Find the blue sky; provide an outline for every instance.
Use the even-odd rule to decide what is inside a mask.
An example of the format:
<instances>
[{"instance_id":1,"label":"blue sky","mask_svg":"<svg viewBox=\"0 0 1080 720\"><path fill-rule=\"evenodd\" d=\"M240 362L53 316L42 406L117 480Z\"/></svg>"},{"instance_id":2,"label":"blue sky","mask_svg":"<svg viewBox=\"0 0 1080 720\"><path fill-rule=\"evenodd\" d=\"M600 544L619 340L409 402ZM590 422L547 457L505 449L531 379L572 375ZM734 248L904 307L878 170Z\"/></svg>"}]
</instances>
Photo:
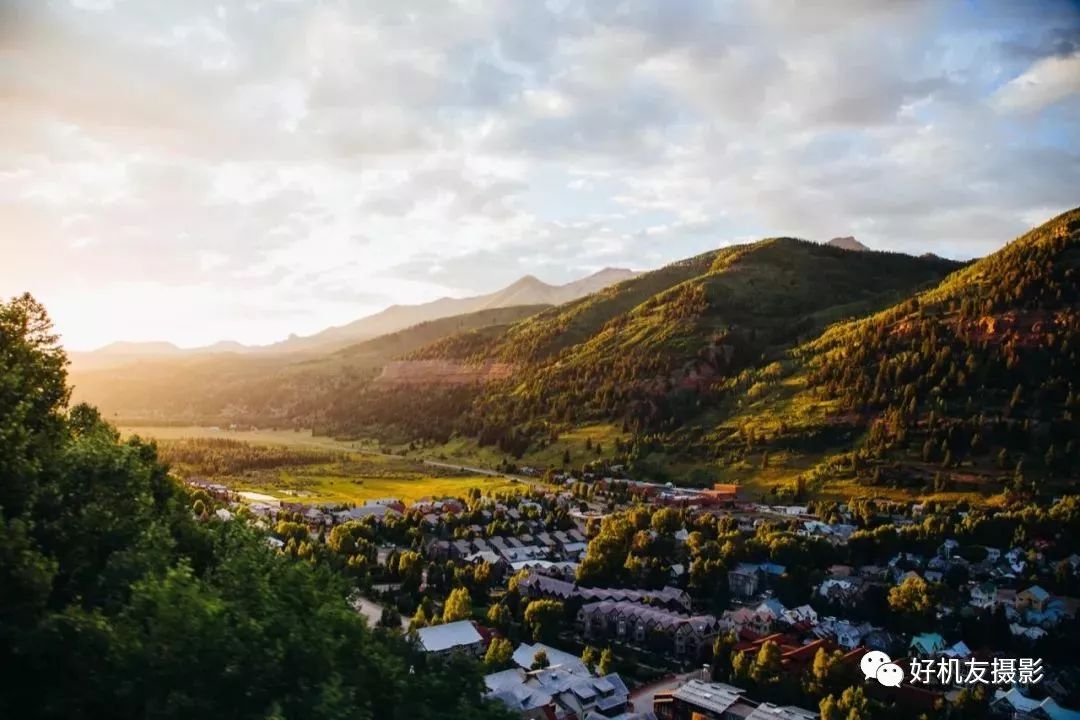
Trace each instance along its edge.
<instances>
[{"instance_id":1,"label":"blue sky","mask_svg":"<svg viewBox=\"0 0 1080 720\"><path fill-rule=\"evenodd\" d=\"M0 294L32 291L48 305L66 342L83 350L117 339L163 339L194 346L226 338L259 344L353 320L387 305L491 291L527 273L561 283L607 266L647 269L721 245L781 234L820 240L851 234L873 248L965 258L982 255L1080 200L1080 8L1076 2L802 2L606 1L578 2L206 0L0 0Z\"/></svg>"}]
</instances>

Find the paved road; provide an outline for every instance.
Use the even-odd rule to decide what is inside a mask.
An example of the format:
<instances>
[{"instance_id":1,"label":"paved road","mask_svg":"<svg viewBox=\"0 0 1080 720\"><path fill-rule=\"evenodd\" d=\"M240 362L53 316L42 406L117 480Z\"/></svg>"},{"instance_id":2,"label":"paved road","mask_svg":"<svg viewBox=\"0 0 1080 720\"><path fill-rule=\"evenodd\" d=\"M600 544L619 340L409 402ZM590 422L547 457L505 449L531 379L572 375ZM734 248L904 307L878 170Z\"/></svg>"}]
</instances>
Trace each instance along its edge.
<instances>
[{"instance_id":1,"label":"paved road","mask_svg":"<svg viewBox=\"0 0 1080 720\"><path fill-rule=\"evenodd\" d=\"M689 679L701 677L701 669L687 673L668 677L651 684L640 687L631 692L630 697L634 712L639 713L652 712L654 699L657 693L676 689Z\"/></svg>"},{"instance_id":2,"label":"paved road","mask_svg":"<svg viewBox=\"0 0 1080 720\"><path fill-rule=\"evenodd\" d=\"M352 605L355 610L367 618L371 627L375 627L379 623L383 609L383 606L366 598L357 596L352 599ZM403 632L407 632L409 627L409 622L406 618L402 617L401 623Z\"/></svg>"}]
</instances>

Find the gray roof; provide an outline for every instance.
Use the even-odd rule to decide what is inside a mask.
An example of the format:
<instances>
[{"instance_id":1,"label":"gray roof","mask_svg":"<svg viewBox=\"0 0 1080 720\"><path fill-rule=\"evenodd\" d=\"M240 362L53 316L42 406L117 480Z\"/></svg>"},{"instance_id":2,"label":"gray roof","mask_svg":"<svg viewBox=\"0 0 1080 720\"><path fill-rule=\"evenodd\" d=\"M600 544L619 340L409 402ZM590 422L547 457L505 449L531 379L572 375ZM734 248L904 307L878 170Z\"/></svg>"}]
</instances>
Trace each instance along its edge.
<instances>
[{"instance_id":1,"label":"gray roof","mask_svg":"<svg viewBox=\"0 0 1080 720\"><path fill-rule=\"evenodd\" d=\"M482 643L482 638L471 621L460 621L451 623L421 628L417 631L418 639L426 652L438 652L447 650L457 647L469 646L478 643Z\"/></svg>"},{"instance_id":2,"label":"gray roof","mask_svg":"<svg viewBox=\"0 0 1080 720\"><path fill-rule=\"evenodd\" d=\"M535 655L537 651L543 650L547 656L550 667L557 667L579 675L586 675L590 674L582 661L577 656L541 643L530 645L522 642L514 652L512 658L514 663L521 668L528 670L531 666Z\"/></svg>"},{"instance_id":3,"label":"gray roof","mask_svg":"<svg viewBox=\"0 0 1080 720\"><path fill-rule=\"evenodd\" d=\"M744 690L720 683L708 683L698 680L690 680L675 691L673 697L700 708L723 714L732 705L738 701Z\"/></svg>"}]
</instances>

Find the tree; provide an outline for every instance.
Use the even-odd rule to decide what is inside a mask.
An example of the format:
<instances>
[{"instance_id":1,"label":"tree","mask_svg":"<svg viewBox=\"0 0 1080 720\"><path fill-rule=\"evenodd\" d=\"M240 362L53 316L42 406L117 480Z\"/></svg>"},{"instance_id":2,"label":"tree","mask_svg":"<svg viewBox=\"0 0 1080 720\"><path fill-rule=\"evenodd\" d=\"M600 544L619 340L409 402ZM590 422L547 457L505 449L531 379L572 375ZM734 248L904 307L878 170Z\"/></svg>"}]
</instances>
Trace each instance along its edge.
<instances>
[{"instance_id":1,"label":"tree","mask_svg":"<svg viewBox=\"0 0 1080 720\"><path fill-rule=\"evenodd\" d=\"M846 688L839 698L833 695L828 695L821 700L819 706L821 720L870 720L869 702L860 686Z\"/></svg>"},{"instance_id":2,"label":"tree","mask_svg":"<svg viewBox=\"0 0 1080 720\"><path fill-rule=\"evenodd\" d=\"M495 669L502 668L510 664L513 654L513 647L511 643L508 639L501 637L495 637L492 640L485 654L484 661L485 666L490 669Z\"/></svg>"},{"instance_id":3,"label":"tree","mask_svg":"<svg viewBox=\"0 0 1080 720\"><path fill-rule=\"evenodd\" d=\"M651 526L653 530L662 535L672 535L678 531L682 524L681 520L677 511L672 508L661 508L652 515L651 522Z\"/></svg>"},{"instance_id":4,"label":"tree","mask_svg":"<svg viewBox=\"0 0 1080 720\"><path fill-rule=\"evenodd\" d=\"M836 675L842 655L840 651L829 652L823 647L817 650L811 667L804 679L804 686L807 694L813 697L822 697L831 691L836 683Z\"/></svg>"},{"instance_id":5,"label":"tree","mask_svg":"<svg viewBox=\"0 0 1080 720\"><path fill-rule=\"evenodd\" d=\"M400 629L402 621L401 613L394 607L387 606L382 609L379 621L378 626L389 629Z\"/></svg>"},{"instance_id":6,"label":"tree","mask_svg":"<svg viewBox=\"0 0 1080 720\"><path fill-rule=\"evenodd\" d=\"M530 670L537 670L549 667L550 663L546 651L543 649L539 649L534 654Z\"/></svg>"},{"instance_id":7,"label":"tree","mask_svg":"<svg viewBox=\"0 0 1080 720\"><path fill-rule=\"evenodd\" d=\"M602 677L610 674L614 671L615 657L612 650L609 646L601 652L596 671L598 675Z\"/></svg>"},{"instance_id":8,"label":"tree","mask_svg":"<svg viewBox=\"0 0 1080 720\"><path fill-rule=\"evenodd\" d=\"M411 681L407 669L414 655L400 635L374 632L346 601L352 584L330 564L297 560L268 550L265 532L244 522L199 522L192 514L193 496L170 476L154 445L135 438L125 440L92 409L80 408L65 416L64 356L49 338L46 314L29 296L0 306L0 669L0 717L81 718L108 717L226 717L248 720L301 717L432 718L434 709L446 720L512 718L506 709L483 702L483 681L473 663L429 662L421 685ZM301 556L312 543L295 535L289 539Z\"/></svg>"},{"instance_id":9,"label":"tree","mask_svg":"<svg viewBox=\"0 0 1080 720\"><path fill-rule=\"evenodd\" d=\"M732 652L738 640L736 635L731 632L719 634L715 639L712 648L713 657L711 671L712 679L716 681L725 681L730 679L732 669L731 660Z\"/></svg>"},{"instance_id":10,"label":"tree","mask_svg":"<svg viewBox=\"0 0 1080 720\"><path fill-rule=\"evenodd\" d=\"M990 694L986 685L978 684L973 686L963 687L952 704L950 717L954 717L958 720L975 720L986 717L989 713Z\"/></svg>"},{"instance_id":11,"label":"tree","mask_svg":"<svg viewBox=\"0 0 1080 720\"><path fill-rule=\"evenodd\" d=\"M410 620L409 629L413 630L425 627L429 624L429 618L422 604L417 606L417 608L414 614Z\"/></svg>"},{"instance_id":12,"label":"tree","mask_svg":"<svg viewBox=\"0 0 1080 720\"><path fill-rule=\"evenodd\" d=\"M467 589L463 587L453 589L444 604L442 618L444 623L454 622L469 619L472 615L471 599Z\"/></svg>"},{"instance_id":13,"label":"tree","mask_svg":"<svg viewBox=\"0 0 1080 720\"><path fill-rule=\"evenodd\" d=\"M554 638L562 621L565 609L563 602L547 599L533 600L526 608L524 616L525 624L528 628L533 639L537 641L549 641Z\"/></svg>"},{"instance_id":14,"label":"tree","mask_svg":"<svg viewBox=\"0 0 1080 720\"><path fill-rule=\"evenodd\" d=\"M933 610L935 603L931 585L918 575L912 574L907 577L898 585L891 588L888 594L888 604L893 611L912 620L927 616Z\"/></svg>"},{"instance_id":15,"label":"tree","mask_svg":"<svg viewBox=\"0 0 1080 720\"><path fill-rule=\"evenodd\" d=\"M782 654L777 642L770 640L762 644L754 660L750 670L750 678L762 688L778 683L781 675L781 664Z\"/></svg>"},{"instance_id":16,"label":"tree","mask_svg":"<svg viewBox=\"0 0 1080 720\"><path fill-rule=\"evenodd\" d=\"M599 652L592 646L586 646L583 650L581 657L582 663L587 667L590 672L594 672L599 659Z\"/></svg>"},{"instance_id":17,"label":"tree","mask_svg":"<svg viewBox=\"0 0 1080 720\"><path fill-rule=\"evenodd\" d=\"M512 618L509 608L505 604L497 603L490 607L486 616L488 623L494 627L504 632L509 628Z\"/></svg>"}]
</instances>

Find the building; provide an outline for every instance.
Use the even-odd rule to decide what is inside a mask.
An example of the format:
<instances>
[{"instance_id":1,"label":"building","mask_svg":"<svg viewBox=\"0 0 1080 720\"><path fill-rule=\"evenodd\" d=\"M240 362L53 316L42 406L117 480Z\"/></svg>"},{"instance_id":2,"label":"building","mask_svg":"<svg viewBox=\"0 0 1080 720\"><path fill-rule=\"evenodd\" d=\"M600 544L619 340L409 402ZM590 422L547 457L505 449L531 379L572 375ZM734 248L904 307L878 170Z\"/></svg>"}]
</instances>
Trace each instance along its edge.
<instances>
[{"instance_id":1,"label":"building","mask_svg":"<svg viewBox=\"0 0 1080 720\"><path fill-rule=\"evenodd\" d=\"M564 720L598 717L619 717L629 708L629 691L619 675L614 673L597 678L579 662L565 663L533 671L518 667L487 675L484 679L488 698L502 703L526 720ZM519 655L532 657L536 646L523 646L515 654L515 659ZM567 654L552 648L541 646L549 655L549 659Z\"/></svg>"},{"instance_id":2,"label":"building","mask_svg":"<svg viewBox=\"0 0 1080 720\"><path fill-rule=\"evenodd\" d=\"M692 600L686 591L669 586L656 590L643 590L623 588L595 588L579 587L573 582L561 579L537 572L531 572L528 576L521 578L518 583L518 589L525 596L531 598L545 598L561 600L578 597L586 602L607 600L643 603L675 610L690 610Z\"/></svg>"},{"instance_id":3,"label":"building","mask_svg":"<svg viewBox=\"0 0 1080 720\"><path fill-rule=\"evenodd\" d=\"M940 634L934 633L923 633L912 638L908 648L916 653L926 656L937 655L941 653L947 648L944 639Z\"/></svg>"},{"instance_id":4,"label":"building","mask_svg":"<svg viewBox=\"0 0 1080 720\"><path fill-rule=\"evenodd\" d=\"M1049 593L1038 585L1034 585L1016 594L1015 606L1017 610L1030 609L1040 612L1044 610L1050 599Z\"/></svg>"},{"instance_id":5,"label":"building","mask_svg":"<svg viewBox=\"0 0 1080 720\"><path fill-rule=\"evenodd\" d=\"M777 706L770 703L760 703L745 697L744 690L726 684L707 682L694 679L685 683L674 691L657 693L654 700L654 713L659 720L747 720L815 720L819 717L818 713L792 706Z\"/></svg>"},{"instance_id":6,"label":"building","mask_svg":"<svg viewBox=\"0 0 1080 720\"><path fill-rule=\"evenodd\" d=\"M531 670L536 654L542 651L547 657L549 668L560 668L579 675L589 675L590 673L579 657L553 647L540 643L531 644L521 643L513 653L512 660L520 669Z\"/></svg>"},{"instance_id":7,"label":"building","mask_svg":"<svg viewBox=\"0 0 1080 720\"><path fill-rule=\"evenodd\" d=\"M996 607L997 591L997 586L990 582L984 582L973 587L970 592L970 604L976 608L985 609L992 609Z\"/></svg>"},{"instance_id":8,"label":"building","mask_svg":"<svg viewBox=\"0 0 1080 720\"><path fill-rule=\"evenodd\" d=\"M1080 711L1068 709L1061 706L1053 699L1049 697L1041 700L1032 699L1022 694L1016 687L1008 691L996 690L990 705L990 711L994 716L1014 720L1080 720Z\"/></svg>"},{"instance_id":9,"label":"building","mask_svg":"<svg viewBox=\"0 0 1080 720\"><path fill-rule=\"evenodd\" d=\"M577 623L586 639L614 639L633 644L693 657L701 656L708 649L719 630L719 623L713 615L690 616L653 606L625 601L612 601L606 600L583 605L578 612Z\"/></svg>"},{"instance_id":10,"label":"building","mask_svg":"<svg viewBox=\"0 0 1080 720\"><path fill-rule=\"evenodd\" d=\"M436 655L447 655L457 652L469 654L479 657L485 652L485 643L483 637L471 621L459 621L450 623L421 628L417 630L417 636L418 642L425 652Z\"/></svg>"}]
</instances>

